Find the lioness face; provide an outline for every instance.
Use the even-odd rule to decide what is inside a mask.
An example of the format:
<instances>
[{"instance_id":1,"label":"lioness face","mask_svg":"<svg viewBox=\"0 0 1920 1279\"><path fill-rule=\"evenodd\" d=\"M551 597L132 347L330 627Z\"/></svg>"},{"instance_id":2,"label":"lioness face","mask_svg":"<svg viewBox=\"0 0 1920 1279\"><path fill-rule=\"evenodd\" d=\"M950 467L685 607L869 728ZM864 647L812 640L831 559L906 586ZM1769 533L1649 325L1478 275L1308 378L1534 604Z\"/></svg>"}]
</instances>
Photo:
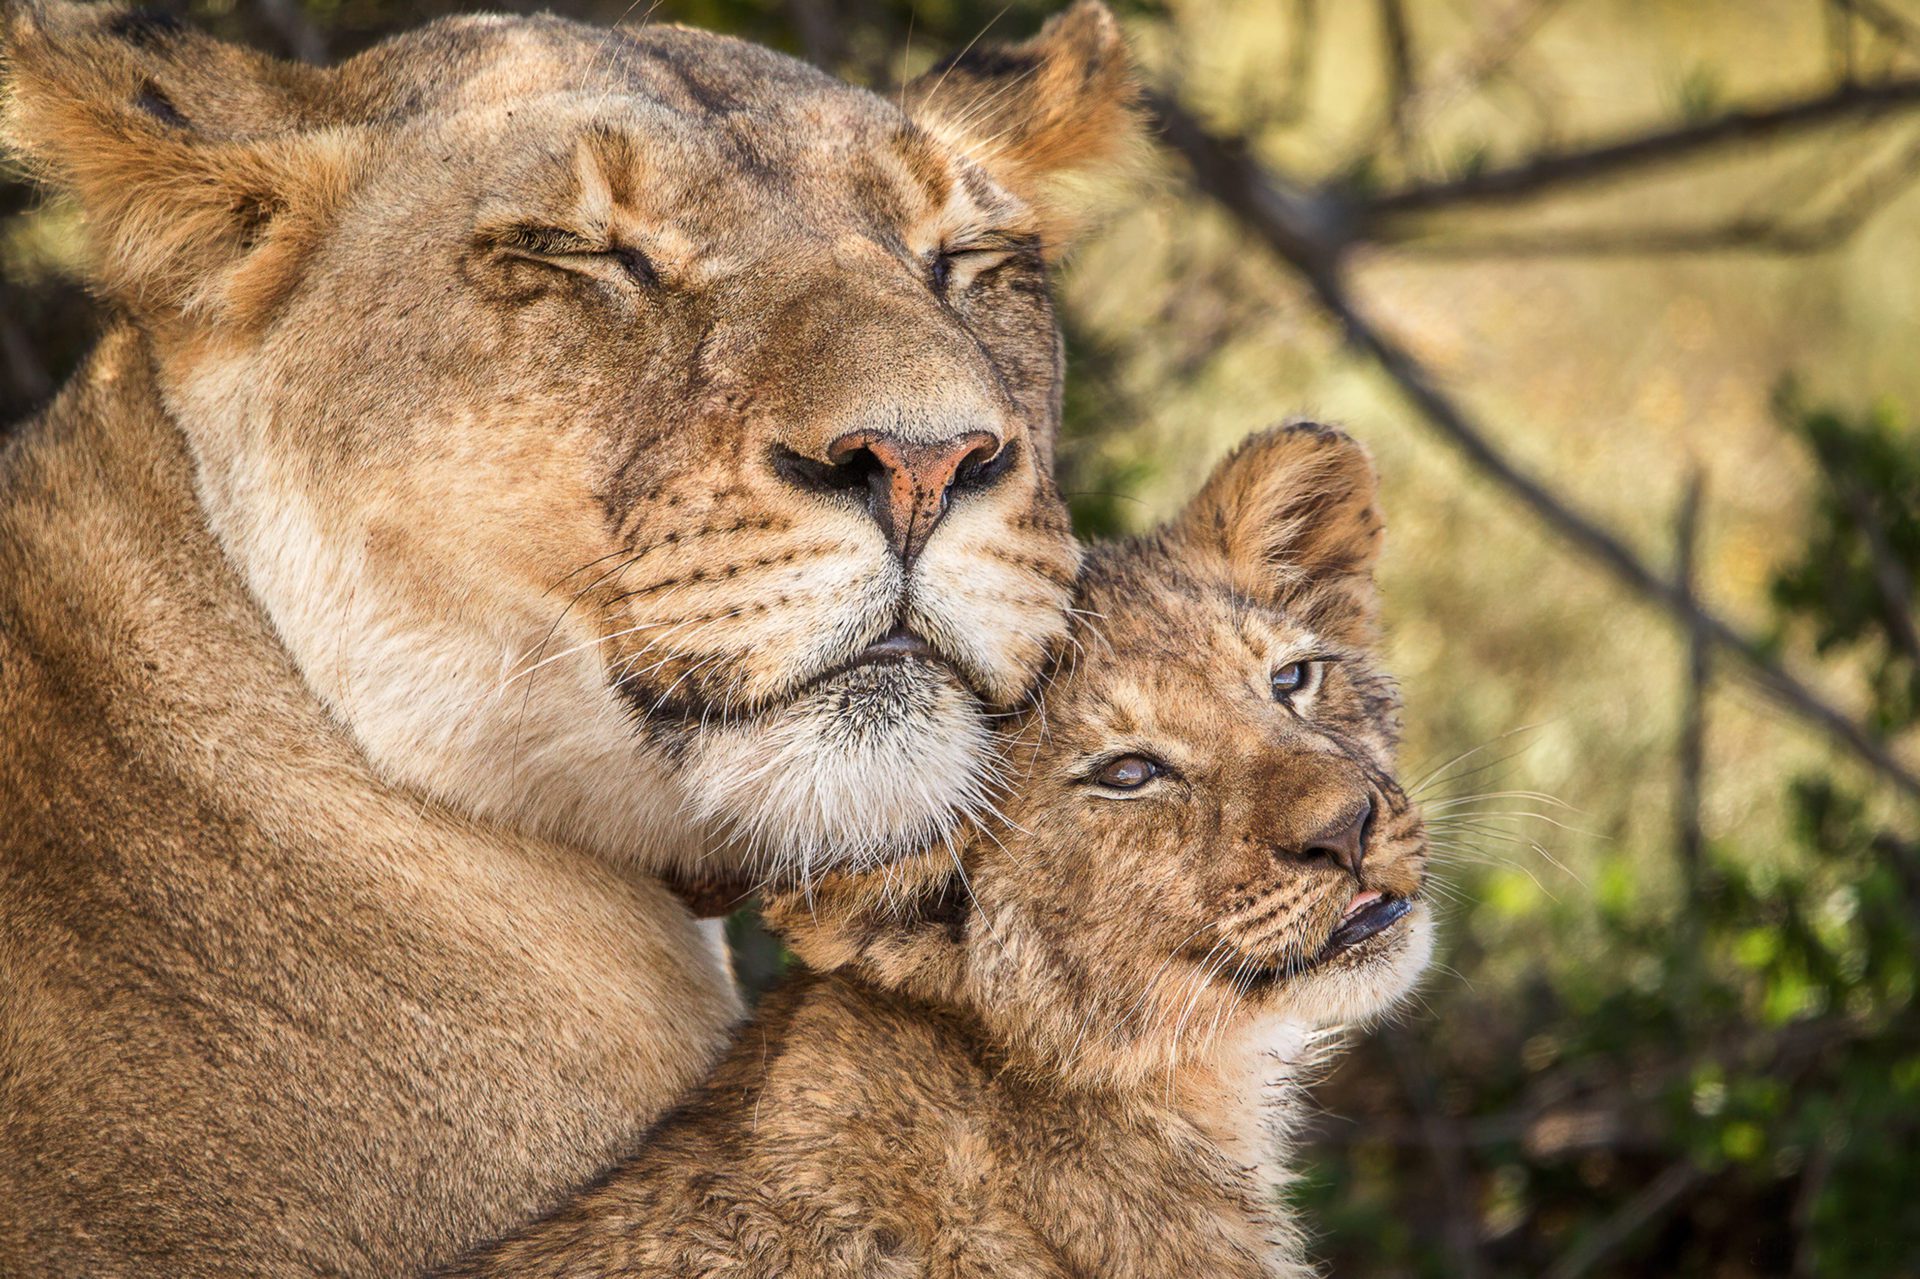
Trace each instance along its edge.
<instances>
[{"instance_id":1,"label":"lioness face","mask_svg":"<svg viewBox=\"0 0 1920 1279\"><path fill-rule=\"evenodd\" d=\"M1051 476L1062 361L1044 273L1055 238L1046 180L1106 148L1125 114L1126 80L1112 18L1083 5L1025 45L973 54L890 100L763 49L681 28L602 31L549 19L456 19L397 40L332 71L286 67L151 24L58 8L43 19L14 128L87 203L108 249L132 255L135 228L198 217L194 239L102 267L151 331L169 406L189 435L212 522L312 683L385 770L463 808L655 862L766 851L804 865L865 864L939 835L983 790L990 715L1018 701L1058 640L1077 557ZM155 206L123 213L70 134L88 125L35 94L35 73L81 95L174 167L156 177L121 158ZM180 209L180 168L212 185L226 212Z\"/></svg>"},{"instance_id":2,"label":"lioness face","mask_svg":"<svg viewBox=\"0 0 1920 1279\"><path fill-rule=\"evenodd\" d=\"M1376 664L1371 567L1381 538L1370 463L1353 441L1320 427L1292 427L1260 436L1227 460L1177 522L1154 538L1092 553L1076 603L1075 648L1011 752L1004 822L970 845L944 885L907 898L957 940L949 980L985 1016L1069 1063L1145 1071L1194 1055L1254 1019L1285 1022L1306 1031L1364 1020L1396 1002L1425 964L1431 942L1428 911L1421 899L1427 845L1420 815L1393 777L1398 696ZM889 972L938 952L937 930L894 928L891 943L863 940L863 961ZM780 916L810 956L810 910L804 903Z\"/></svg>"}]
</instances>

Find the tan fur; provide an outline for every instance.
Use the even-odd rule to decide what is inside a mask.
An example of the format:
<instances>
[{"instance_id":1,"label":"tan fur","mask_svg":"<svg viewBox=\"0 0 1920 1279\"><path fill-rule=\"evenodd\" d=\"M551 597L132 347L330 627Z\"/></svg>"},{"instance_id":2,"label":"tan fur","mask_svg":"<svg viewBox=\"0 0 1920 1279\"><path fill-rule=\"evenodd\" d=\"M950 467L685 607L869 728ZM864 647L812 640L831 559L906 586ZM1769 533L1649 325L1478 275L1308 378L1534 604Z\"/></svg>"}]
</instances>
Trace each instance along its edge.
<instances>
[{"instance_id":1,"label":"tan fur","mask_svg":"<svg viewBox=\"0 0 1920 1279\"><path fill-rule=\"evenodd\" d=\"M1337 1031L1381 1014L1408 990L1428 957L1424 826L1391 774L1397 712L1391 681L1374 666L1372 564L1380 539L1370 466L1351 440L1314 426L1260 436L1229 460L1172 527L1139 543L1094 552L1079 595L1078 660L1057 674L1009 749L1013 780L1002 818L947 858L935 853L886 876L841 876L771 899L769 916L810 968L769 995L713 1077L659 1124L635 1159L558 1212L455 1268L460 1277L899 1277L1295 1279L1308 1273L1301 1234L1285 1204L1284 1144L1298 1089ZM1360 887L1417 900L1410 913L1352 948L1315 960ZM1376 806L1358 876L1312 852L1314 833L1361 795ZM1153 755L1170 770L1137 791L1112 792L1086 780L1117 754ZM1311 696L1276 702L1270 673L1306 654L1329 659Z\"/></svg>"},{"instance_id":2,"label":"tan fur","mask_svg":"<svg viewBox=\"0 0 1920 1279\"><path fill-rule=\"evenodd\" d=\"M675 27L608 32L548 18L458 17L396 39L334 69L297 68L114 8L25 3L8 10L6 135L13 150L80 207L116 328L49 412L19 432L0 465L0 1274L391 1274L434 1262L529 1215L612 1157L710 1062L738 1008L708 934L644 872L870 865L948 828L983 788L990 716L1022 699L1054 644L1077 557L1050 474L1061 374L1033 202L885 101L758 47ZM995 483L959 493L910 571L851 496L801 487L777 467L857 427L928 441L984 429L1016 452ZM832 672L899 622L917 628L949 661ZM1069 128L1105 117L1043 96L1033 108ZM1112 29L1061 57L1117 60ZM1120 93L1106 76L1056 82L1059 93ZM942 248L958 253L943 297L927 266Z\"/></svg>"}]
</instances>

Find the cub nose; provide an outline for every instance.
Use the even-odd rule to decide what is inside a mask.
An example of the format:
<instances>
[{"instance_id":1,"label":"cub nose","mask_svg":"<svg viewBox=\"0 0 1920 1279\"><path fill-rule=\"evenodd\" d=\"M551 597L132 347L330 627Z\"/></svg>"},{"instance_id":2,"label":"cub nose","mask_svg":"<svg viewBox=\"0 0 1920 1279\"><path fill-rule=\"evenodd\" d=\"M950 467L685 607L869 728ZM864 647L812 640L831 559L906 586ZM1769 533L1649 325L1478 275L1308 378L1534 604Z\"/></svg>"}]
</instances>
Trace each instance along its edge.
<instances>
[{"instance_id":1,"label":"cub nose","mask_svg":"<svg viewBox=\"0 0 1920 1279\"><path fill-rule=\"evenodd\" d=\"M1357 879L1360 875L1367 836L1374 812L1372 800L1369 796L1305 840L1300 855L1306 859L1325 857L1344 868Z\"/></svg>"},{"instance_id":2,"label":"cub nose","mask_svg":"<svg viewBox=\"0 0 1920 1279\"><path fill-rule=\"evenodd\" d=\"M912 565L944 516L955 493L988 489L1009 471L1014 453L995 432L976 430L933 442L908 439L868 428L845 433L827 445L827 465L815 474L788 474L804 488L864 489L866 508L904 564Z\"/></svg>"}]
</instances>

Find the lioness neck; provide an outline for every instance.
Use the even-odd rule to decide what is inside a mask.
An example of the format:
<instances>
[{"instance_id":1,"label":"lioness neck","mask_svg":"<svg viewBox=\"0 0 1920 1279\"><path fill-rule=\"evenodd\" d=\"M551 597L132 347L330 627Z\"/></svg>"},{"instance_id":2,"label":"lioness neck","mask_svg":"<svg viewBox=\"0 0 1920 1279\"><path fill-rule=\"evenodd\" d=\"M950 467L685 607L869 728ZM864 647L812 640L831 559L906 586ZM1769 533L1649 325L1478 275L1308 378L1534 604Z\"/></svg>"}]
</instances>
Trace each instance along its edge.
<instances>
[{"instance_id":1,"label":"lioness neck","mask_svg":"<svg viewBox=\"0 0 1920 1279\"><path fill-rule=\"evenodd\" d=\"M0 455L0 974L0 1265L0 1274L387 1274L413 1270L528 1214L611 1157L709 1062L737 1005L692 922L654 884L619 875L597 858L461 820L384 784L310 691L211 535L194 498L190 459L177 429L160 410L140 338L124 331L109 338L53 407Z\"/></svg>"}]
</instances>

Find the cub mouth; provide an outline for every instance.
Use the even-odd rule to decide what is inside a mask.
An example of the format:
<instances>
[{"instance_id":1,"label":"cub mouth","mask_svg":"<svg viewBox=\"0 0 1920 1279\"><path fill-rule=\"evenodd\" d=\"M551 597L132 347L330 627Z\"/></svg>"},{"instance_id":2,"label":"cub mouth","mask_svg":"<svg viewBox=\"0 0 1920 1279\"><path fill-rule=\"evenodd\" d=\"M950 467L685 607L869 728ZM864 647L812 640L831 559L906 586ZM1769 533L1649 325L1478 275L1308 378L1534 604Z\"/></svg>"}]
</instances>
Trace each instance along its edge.
<instances>
[{"instance_id":1,"label":"cub mouth","mask_svg":"<svg viewBox=\"0 0 1920 1279\"><path fill-rule=\"evenodd\" d=\"M1325 962L1392 926L1413 908L1412 898L1391 896L1369 890L1357 894L1348 905L1336 927L1313 960L1315 965Z\"/></svg>"},{"instance_id":2,"label":"cub mouth","mask_svg":"<svg viewBox=\"0 0 1920 1279\"><path fill-rule=\"evenodd\" d=\"M1270 986L1306 976L1393 927L1413 909L1417 898L1388 895L1372 889L1355 894L1333 930L1317 952L1303 961L1291 960L1265 966L1242 977L1253 986Z\"/></svg>"}]
</instances>

